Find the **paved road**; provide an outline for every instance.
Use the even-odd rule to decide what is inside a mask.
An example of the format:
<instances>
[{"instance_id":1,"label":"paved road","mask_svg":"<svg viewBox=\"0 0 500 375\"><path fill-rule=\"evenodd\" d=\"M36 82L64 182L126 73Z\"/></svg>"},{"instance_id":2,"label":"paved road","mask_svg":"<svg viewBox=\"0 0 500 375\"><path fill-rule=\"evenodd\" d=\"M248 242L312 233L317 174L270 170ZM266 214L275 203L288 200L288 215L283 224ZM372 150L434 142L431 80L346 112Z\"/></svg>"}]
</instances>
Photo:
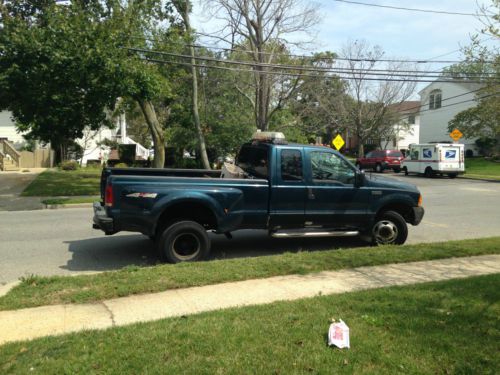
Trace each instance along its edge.
<instances>
[{"instance_id":1,"label":"paved road","mask_svg":"<svg viewBox=\"0 0 500 375\"><path fill-rule=\"evenodd\" d=\"M92 213L90 208L69 209L7 212L0 212L0 284L16 280L23 275L35 274L44 275L62 275L118 269L128 265L151 265L157 262L152 241L141 235L122 233L107 237L99 231L93 230L90 225ZM420 226L410 228L408 243L415 243L494 236L500 236L500 183L444 178L429 179L396 175L395 178L418 185L423 195L426 214ZM363 242L357 239L269 239L264 231L242 231L235 233L233 240L228 240L223 236L213 236L212 258L226 258L272 254L288 251L321 250L334 246L343 247L362 246Z\"/></svg>"}]
</instances>

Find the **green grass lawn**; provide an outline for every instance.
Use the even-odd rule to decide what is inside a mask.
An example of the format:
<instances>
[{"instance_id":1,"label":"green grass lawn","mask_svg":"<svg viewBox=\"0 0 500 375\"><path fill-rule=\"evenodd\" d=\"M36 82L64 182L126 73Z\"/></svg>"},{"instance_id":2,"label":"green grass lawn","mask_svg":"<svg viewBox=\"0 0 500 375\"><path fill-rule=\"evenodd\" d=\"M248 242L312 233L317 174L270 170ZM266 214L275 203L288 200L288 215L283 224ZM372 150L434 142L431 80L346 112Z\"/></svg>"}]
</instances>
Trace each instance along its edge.
<instances>
[{"instance_id":1,"label":"green grass lawn","mask_svg":"<svg viewBox=\"0 0 500 375\"><path fill-rule=\"evenodd\" d=\"M83 168L75 171L49 170L43 172L22 192L21 196L49 196L53 197L62 196L67 196L90 195L95 196L100 194L100 182L101 168Z\"/></svg>"},{"instance_id":2,"label":"green grass lawn","mask_svg":"<svg viewBox=\"0 0 500 375\"><path fill-rule=\"evenodd\" d=\"M466 172L466 177L488 178L500 180L500 162L496 162L482 158L468 158L465 160Z\"/></svg>"},{"instance_id":3,"label":"green grass lawn","mask_svg":"<svg viewBox=\"0 0 500 375\"><path fill-rule=\"evenodd\" d=\"M287 253L279 255L240 259L219 260L204 262L159 265L150 267L129 266L121 270L91 275L83 275L70 277L56 276L48 277L32 276L23 278L21 284L12 289L8 294L0 298L0 310L7 310L51 304L84 303L137 294L163 291L172 289L284 275L313 273L328 270L336 270L356 267L447 258L500 253L500 237L492 238L401 246L384 246L311 252Z\"/></svg>"},{"instance_id":4,"label":"green grass lawn","mask_svg":"<svg viewBox=\"0 0 500 375\"><path fill-rule=\"evenodd\" d=\"M4 345L0 349L0 372L7 374L43 373L48 374L327 374L497 374L500 367L500 274L402 287L394 287L250 307L237 308L110 329L103 331L91 331ZM341 318L349 325L351 348L341 350L327 346L326 336L330 317Z\"/></svg>"}]
</instances>

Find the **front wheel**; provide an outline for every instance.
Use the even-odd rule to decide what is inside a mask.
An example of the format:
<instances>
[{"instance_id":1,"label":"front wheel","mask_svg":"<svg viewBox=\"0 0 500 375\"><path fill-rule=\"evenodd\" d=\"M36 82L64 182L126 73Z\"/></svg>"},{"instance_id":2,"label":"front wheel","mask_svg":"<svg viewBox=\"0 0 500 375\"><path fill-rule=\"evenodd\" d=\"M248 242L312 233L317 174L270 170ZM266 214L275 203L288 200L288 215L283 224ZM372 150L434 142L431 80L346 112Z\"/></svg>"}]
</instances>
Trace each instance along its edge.
<instances>
[{"instance_id":1,"label":"front wheel","mask_svg":"<svg viewBox=\"0 0 500 375\"><path fill-rule=\"evenodd\" d=\"M426 168L424 173L425 177L430 178L432 178L434 175L434 173L431 167L428 167Z\"/></svg>"},{"instance_id":2,"label":"front wheel","mask_svg":"<svg viewBox=\"0 0 500 375\"><path fill-rule=\"evenodd\" d=\"M372 228L372 235L373 243L379 245L401 245L406 241L408 233L407 225L403 217L399 213L392 211L387 211L378 216Z\"/></svg>"},{"instance_id":3,"label":"front wheel","mask_svg":"<svg viewBox=\"0 0 500 375\"><path fill-rule=\"evenodd\" d=\"M448 177L452 179L456 178L457 176L457 174L455 173L452 173L448 174Z\"/></svg>"},{"instance_id":4,"label":"front wheel","mask_svg":"<svg viewBox=\"0 0 500 375\"><path fill-rule=\"evenodd\" d=\"M193 221L179 221L166 228L162 233L159 239L158 246L158 252L161 259L173 263L202 260L207 257L210 251L210 240L204 227L198 223Z\"/></svg>"},{"instance_id":5,"label":"front wheel","mask_svg":"<svg viewBox=\"0 0 500 375\"><path fill-rule=\"evenodd\" d=\"M407 167L403 167L403 169L402 169L406 177L407 176L408 176L409 173Z\"/></svg>"},{"instance_id":6,"label":"front wheel","mask_svg":"<svg viewBox=\"0 0 500 375\"><path fill-rule=\"evenodd\" d=\"M378 173L382 173L383 171L381 164L376 164L375 171Z\"/></svg>"}]
</instances>

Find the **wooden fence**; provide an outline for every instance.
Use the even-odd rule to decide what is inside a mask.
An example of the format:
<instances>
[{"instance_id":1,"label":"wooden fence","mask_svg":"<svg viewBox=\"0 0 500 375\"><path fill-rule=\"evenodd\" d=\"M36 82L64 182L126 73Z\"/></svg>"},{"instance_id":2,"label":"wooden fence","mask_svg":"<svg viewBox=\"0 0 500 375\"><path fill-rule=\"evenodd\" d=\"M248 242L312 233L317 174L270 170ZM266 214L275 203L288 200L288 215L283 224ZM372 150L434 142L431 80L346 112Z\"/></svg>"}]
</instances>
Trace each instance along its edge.
<instances>
[{"instance_id":1,"label":"wooden fence","mask_svg":"<svg viewBox=\"0 0 500 375\"><path fill-rule=\"evenodd\" d=\"M21 151L20 164L20 168L49 168L53 166L54 154L53 150L45 149L38 149L33 152L25 151Z\"/></svg>"}]
</instances>

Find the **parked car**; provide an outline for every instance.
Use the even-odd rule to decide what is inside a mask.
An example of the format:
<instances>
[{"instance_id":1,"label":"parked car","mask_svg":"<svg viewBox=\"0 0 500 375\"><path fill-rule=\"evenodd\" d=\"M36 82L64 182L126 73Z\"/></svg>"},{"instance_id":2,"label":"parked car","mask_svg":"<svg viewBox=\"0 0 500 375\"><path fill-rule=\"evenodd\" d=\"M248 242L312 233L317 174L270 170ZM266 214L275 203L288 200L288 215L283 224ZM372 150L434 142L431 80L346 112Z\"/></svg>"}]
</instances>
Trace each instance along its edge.
<instances>
[{"instance_id":1,"label":"parked car","mask_svg":"<svg viewBox=\"0 0 500 375\"><path fill-rule=\"evenodd\" d=\"M379 176L367 176L339 153L327 147L293 144L287 144L282 135L278 137L271 132L268 139L263 131L253 141L243 145L236 159L236 165L224 174L220 171L160 169L104 169L101 178L101 202L94 202L93 227L110 235L123 230L142 233L155 240L160 257L170 262L194 261L207 258L210 248L208 230L231 238L231 232L242 229L266 229L272 237L362 236L377 244L403 244L408 236L407 223L418 226L424 214L420 192L414 185Z\"/></svg>"},{"instance_id":2,"label":"parked car","mask_svg":"<svg viewBox=\"0 0 500 375\"><path fill-rule=\"evenodd\" d=\"M375 150L370 152L363 157L356 158L356 165L360 170L365 169L372 169L380 173L387 169L393 169L395 173L399 173L401 169L401 161L405 158L401 151L395 150Z\"/></svg>"}]
</instances>

